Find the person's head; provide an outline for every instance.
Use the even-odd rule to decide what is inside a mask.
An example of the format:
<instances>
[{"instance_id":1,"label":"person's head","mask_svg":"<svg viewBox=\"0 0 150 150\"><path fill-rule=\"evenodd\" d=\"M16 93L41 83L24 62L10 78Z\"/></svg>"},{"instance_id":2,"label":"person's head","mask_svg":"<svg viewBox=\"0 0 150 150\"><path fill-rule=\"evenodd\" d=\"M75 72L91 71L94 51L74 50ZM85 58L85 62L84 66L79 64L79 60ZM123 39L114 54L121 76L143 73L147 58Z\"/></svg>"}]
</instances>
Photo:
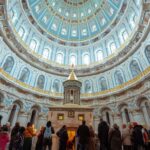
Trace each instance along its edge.
<instances>
[{"instance_id":1,"label":"person's head","mask_svg":"<svg viewBox=\"0 0 150 150\"><path fill-rule=\"evenodd\" d=\"M104 121L103 120L103 118L100 118L100 122Z\"/></svg>"},{"instance_id":2,"label":"person's head","mask_svg":"<svg viewBox=\"0 0 150 150\"><path fill-rule=\"evenodd\" d=\"M18 122L16 122L15 125L15 127L20 127L20 123Z\"/></svg>"},{"instance_id":3,"label":"person's head","mask_svg":"<svg viewBox=\"0 0 150 150\"><path fill-rule=\"evenodd\" d=\"M6 131L5 132L9 131L9 130L7 126L8 125L4 125L2 128L2 131Z\"/></svg>"},{"instance_id":4,"label":"person's head","mask_svg":"<svg viewBox=\"0 0 150 150\"><path fill-rule=\"evenodd\" d=\"M31 121L30 123L29 121L27 124L27 127L31 127L32 125Z\"/></svg>"},{"instance_id":5,"label":"person's head","mask_svg":"<svg viewBox=\"0 0 150 150\"><path fill-rule=\"evenodd\" d=\"M82 124L85 125L86 123L85 119L84 121L83 119Z\"/></svg>"},{"instance_id":6,"label":"person's head","mask_svg":"<svg viewBox=\"0 0 150 150\"><path fill-rule=\"evenodd\" d=\"M49 127L51 126L51 121L48 121L46 126Z\"/></svg>"},{"instance_id":7,"label":"person's head","mask_svg":"<svg viewBox=\"0 0 150 150\"><path fill-rule=\"evenodd\" d=\"M119 126L116 124L114 124L113 127L115 129L119 129Z\"/></svg>"},{"instance_id":8,"label":"person's head","mask_svg":"<svg viewBox=\"0 0 150 150\"><path fill-rule=\"evenodd\" d=\"M19 132L19 133L23 134L25 130L25 128L24 127L20 127Z\"/></svg>"},{"instance_id":9,"label":"person's head","mask_svg":"<svg viewBox=\"0 0 150 150\"><path fill-rule=\"evenodd\" d=\"M123 124L122 127L124 130L126 128L126 124Z\"/></svg>"}]
</instances>

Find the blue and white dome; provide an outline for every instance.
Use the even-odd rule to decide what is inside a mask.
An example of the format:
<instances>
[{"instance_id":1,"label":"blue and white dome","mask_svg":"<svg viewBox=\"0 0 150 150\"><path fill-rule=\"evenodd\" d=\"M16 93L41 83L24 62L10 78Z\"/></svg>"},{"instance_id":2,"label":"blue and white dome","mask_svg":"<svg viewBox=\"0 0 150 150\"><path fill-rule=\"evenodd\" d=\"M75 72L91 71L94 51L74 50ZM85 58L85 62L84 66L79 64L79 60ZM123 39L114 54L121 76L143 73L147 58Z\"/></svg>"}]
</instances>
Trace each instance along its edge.
<instances>
[{"instance_id":1,"label":"blue and white dome","mask_svg":"<svg viewBox=\"0 0 150 150\"><path fill-rule=\"evenodd\" d=\"M10 28L17 38L17 41L26 49L27 53L32 53L32 55L50 65L55 66L62 68L68 68L72 64L73 64L80 69L88 67L89 65L93 66L104 63L120 53L128 44L133 37L138 27L139 18L140 18L142 9L140 0L128 0L130 1L124 0L75 0L77 1L69 0L61 0L63 1L55 0L50 1L48 0L28 0L24 1L14 0L8 0L9 4L7 10L9 21Z\"/></svg>"}]
</instances>

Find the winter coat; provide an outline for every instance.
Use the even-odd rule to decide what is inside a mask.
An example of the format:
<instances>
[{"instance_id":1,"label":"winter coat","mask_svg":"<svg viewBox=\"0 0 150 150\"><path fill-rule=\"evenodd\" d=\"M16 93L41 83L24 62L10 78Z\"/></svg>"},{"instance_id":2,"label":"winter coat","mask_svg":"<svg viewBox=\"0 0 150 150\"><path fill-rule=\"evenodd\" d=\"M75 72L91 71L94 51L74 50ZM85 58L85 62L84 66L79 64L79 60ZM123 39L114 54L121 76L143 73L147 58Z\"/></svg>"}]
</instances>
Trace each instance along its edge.
<instances>
[{"instance_id":1,"label":"winter coat","mask_svg":"<svg viewBox=\"0 0 150 150\"><path fill-rule=\"evenodd\" d=\"M0 150L5 150L7 145L9 141L9 136L8 132L2 131L0 133Z\"/></svg>"},{"instance_id":2,"label":"winter coat","mask_svg":"<svg viewBox=\"0 0 150 150\"><path fill-rule=\"evenodd\" d=\"M79 143L82 144L88 144L89 140L88 142L90 135L88 126L84 125L80 125L77 131L77 135L79 138Z\"/></svg>"},{"instance_id":3,"label":"winter coat","mask_svg":"<svg viewBox=\"0 0 150 150\"><path fill-rule=\"evenodd\" d=\"M131 132L129 128L126 128L122 130L122 139L123 145L128 145L128 146L132 145L131 138Z\"/></svg>"},{"instance_id":4,"label":"winter coat","mask_svg":"<svg viewBox=\"0 0 150 150\"><path fill-rule=\"evenodd\" d=\"M25 139L26 138L30 137L31 138L36 135L35 129L31 126L30 126L26 128L24 134Z\"/></svg>"},{"instance_id":5,"label":"winter coat","mask_svg":"<svg viewBox=\"0 0 150 150\"><path fill-rule=\"evenodd\" d=\"M121 133L119 129L118 128L114 128L110 130L109 135L109 142L110 150L122 150L122 146Z\"/></svg>"}]
</instances>

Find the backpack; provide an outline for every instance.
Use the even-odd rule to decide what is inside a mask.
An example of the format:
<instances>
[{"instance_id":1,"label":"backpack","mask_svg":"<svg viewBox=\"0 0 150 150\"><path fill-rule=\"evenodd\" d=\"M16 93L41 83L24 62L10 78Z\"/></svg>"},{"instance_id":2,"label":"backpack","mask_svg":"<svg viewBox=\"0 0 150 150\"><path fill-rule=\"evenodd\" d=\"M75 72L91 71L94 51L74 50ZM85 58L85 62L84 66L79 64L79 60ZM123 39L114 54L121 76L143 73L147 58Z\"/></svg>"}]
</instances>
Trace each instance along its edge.
<instances>
[{"instance_id":1,"label":"backpack","mask_svg":"<svg viewBox=\"0 0 150 150\"><path fill-rule=\"evenodd\" d=\"M44 138L50 138L52 134L51 127L46 127L46 128L44 132Z\"/></svg>"}]
</instances>

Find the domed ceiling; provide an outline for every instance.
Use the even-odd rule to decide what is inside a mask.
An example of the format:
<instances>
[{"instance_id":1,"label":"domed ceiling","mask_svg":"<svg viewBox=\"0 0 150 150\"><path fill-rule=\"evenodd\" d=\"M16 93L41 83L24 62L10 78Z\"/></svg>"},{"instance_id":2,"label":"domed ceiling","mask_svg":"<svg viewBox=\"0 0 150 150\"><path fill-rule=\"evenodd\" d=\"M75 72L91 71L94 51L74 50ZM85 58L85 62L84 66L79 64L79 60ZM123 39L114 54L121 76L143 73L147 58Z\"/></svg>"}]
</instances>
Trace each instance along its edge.
<instances>
[{"instance_id":1,"label":"domed ceiling","mask_svg":"<svg viewBox=\"0 0 150 150\"><path fill-rule=\"evenodd\" d=\"M110 28L110 24L115 20L118 15L118 14L123 3L123 0L60 0L42 0L44 1L38 0L28 0L28 8L29 8L34 19L39 26L42 31L49 35L52 39L54 38L58 40L67 42L67 43L71 42L72 43L78 43L78 41L81 46L81 42L89 41L94 42L101 38L102 34L106 29Z\"/></svg>"},{"instance_id":2,"label":"domed ceiling","mask_svg":"<svg viewBox=\"0 0 150 150\"><path fill-rule=\"evenodd\" d=\"M82 70L105 64L111 60L121 53L129 44L129 43L133 38L137 30L139 21L141 16L141 12L142 8L140 4L141 1L114 0L45 0L21 0L23 1L15 0L8 0L9 5L7 7L8 22L10 27L11 32L13 33L17 43L23 48L24 53L19 53L19 55L25 55L21 57L31 56L35 58L37 62L36 64L42 63L50 66L46 68L47 72L49 68L54 68L57 66L61 71L65 68L68 74L68 69L70 69L70 65L74 64L75 68L82 72ZM38 65L39 68L42 65Z\"/></svg>"}]
</instances>

